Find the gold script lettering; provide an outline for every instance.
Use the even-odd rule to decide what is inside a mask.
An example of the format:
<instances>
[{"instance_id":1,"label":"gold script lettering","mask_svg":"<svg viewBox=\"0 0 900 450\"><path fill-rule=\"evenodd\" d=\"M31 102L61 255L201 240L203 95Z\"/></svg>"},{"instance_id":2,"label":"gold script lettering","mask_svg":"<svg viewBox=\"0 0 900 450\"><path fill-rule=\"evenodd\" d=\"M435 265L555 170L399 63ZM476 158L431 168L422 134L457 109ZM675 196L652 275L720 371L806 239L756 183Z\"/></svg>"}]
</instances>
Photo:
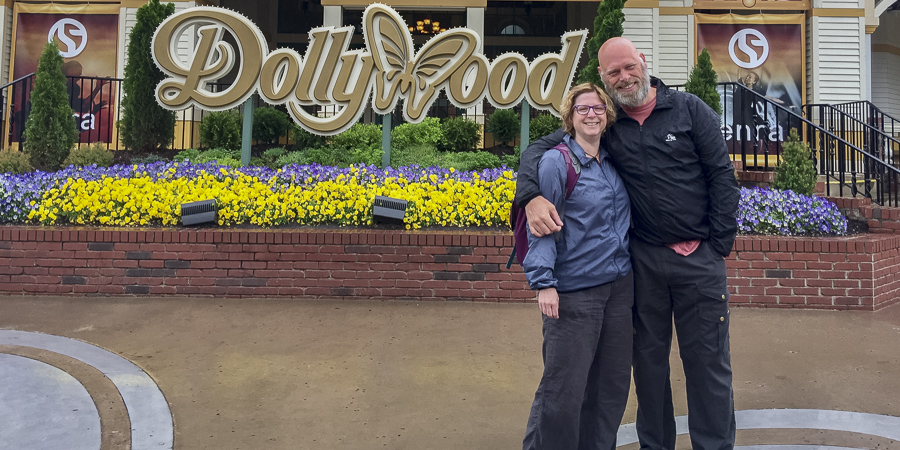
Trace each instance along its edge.
<instances>
[{"instance_id":1,"label":"gold script lettering","mask_svg":"<svg viewBox=\"0 0 900 450\"><path fill-rule=\"evenodd\" d=\"M528 63L522 55L512 53L508 53L499 56L491 65L488 86L488 97L492 103L499 108L509 108L520 102L525 94Z\"/></svg>"},{"instance_id":2,"label":"gold script lettering","mask_svg":"<svg viewBox=\"0 0 900 450\"><path fill-rule=\"evenodd\" d=\"M270 104L287 104L289 113L299 125L313 133L327 135L339 134L358 121L370 99L375 113L384 114L392 112L398 101L404 99L403 115L408 122L420 122L441 91L445 90L451 102L458 107L467 108L479 104L485 97L498 108L509 108L525 99L538 108L559 115L558 107L570 83L587 35L585 30L563 34L562 50L557 54L545 54L529 63L522 55L506 53L491 62L481 53L481 37L470 29L458 28L435 35L416 52L408 28L399 13L383 4L370 4L363 13L363 32L367 49L348 51L353 27L321 27L310 30L307 50L303 57L293 50L279 49L269 53L261 30L238 14L225 9L210 7L189 8L167 18L156 31L152 45L153 58L168 77L157 86L157 99L166 109L177 110L195 106L215 110L235 108L257 91ZM177 56L180 41L192 32L199 36L192 59L184 61ZM206 88L209 83L235 72L235 80L229 88L218 93ZM227 31L236 41L235 48L222 38ZM312 106L322 107L313 112L307 111ZM239 52L241 64L235 69Z\"/></svg>"},{"instance_id":3,"label":"gold script lettering","mask_svg":"<svg viewBox=\"0 0 900 450\"><path fill-rule=\"evenodd\" d=\"M277 104L282 103L286 100L294 90L298 83L301 63L300 57L295 51L288 49L279 49L269 54L268 58L263 65L260 76L260 93L266 101Z\"/></svg>"},{"instance_id":4,"label":"gold script lettering","mask_svg":"<svg viewBox=\"0 0 900 450\"><path fill-rule=\"evenodd\" d=\"M585 33L568 33L563 36L563 47L559 55L555 54L544 54L533 61L529 72L528 91L529 102L536 107L546 109L551 108L559 114L561 99L565 96L569 83L575 71L578 57L581 53L585 37Z\"/></svg>"},{"instance_id":5,"label":"gold script lettering","mask_svg":"<svg viewBox=\"0 0 900 450\"><path fill-rule=\"evenodd\" d=\"M162 70L173 78L164 80L157 86L157 97L162 105L171 109L182 109L195 105L213 110L230 108L250 97L254 91L263 60L267 53L264 37L258 27L227 10L209 7L190 8L191 14L176 14L166 19L155 32L152 45L154 58ZM238 74L234 82L227 90L215 93L205 89L206 83L225 75L234 65L234 50L220 38L226 29L236 37L242 59ZM179 38L186 30L195 25L201 25L200 32L201 37L197 52L189 66L184 65L174 57Z\"/></svg>"}]
</instances>

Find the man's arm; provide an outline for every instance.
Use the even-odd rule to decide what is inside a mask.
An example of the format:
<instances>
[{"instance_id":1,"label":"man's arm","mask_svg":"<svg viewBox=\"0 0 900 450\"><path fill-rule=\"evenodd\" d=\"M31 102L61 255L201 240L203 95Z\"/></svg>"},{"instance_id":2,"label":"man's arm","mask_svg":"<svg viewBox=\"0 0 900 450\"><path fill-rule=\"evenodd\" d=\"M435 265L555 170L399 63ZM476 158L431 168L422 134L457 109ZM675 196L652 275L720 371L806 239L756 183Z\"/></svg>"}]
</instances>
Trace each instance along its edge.
<instances>
[{"instance_id":1,"label":"man's arm","mask_svg":"<svg viewBox=\"0 0 900 450\"><path fill-rule=\"evenodd\" d=\"M535 236L539 237L561 230L562 222L553 204L542 197L538 180L538 164L545 152L563 141L565 134L564 130L560 129L549 135L545 136L529 145L521 154L519 169L517 176L517 186L515 200L518 205L525 208L530 230Z\"/></svg>"},{"instance_id":2,"label":"man's arm","mask_svg":"<svg viewBox=\"0 0 900 450\"><path fill-rule=\"evenodd\" d=\"M544 153L563 141L565 133L562 129L558 130L530 144L521 154L519 168L517 175L517 179L515 201L521 207L526 207L530 200L541 195L538 177L538 165Z\"/></svg>"},{"instance_id":3,"label":"man's arm","mask_svg":"<svg viewBox=\"0 0 900 450\"><path fill-rule=\"evenodd\" d=\"M690 99L693 122L693 138L700 160L701 167L708 187L708 216L710 225L709 242L712 248L724 257L729 255L733 246L737 230L737 210L740 197L740 192L734 171L720 127L720 120L718 115L702 101L695 97Z\"/></svg>"}]
</instances>

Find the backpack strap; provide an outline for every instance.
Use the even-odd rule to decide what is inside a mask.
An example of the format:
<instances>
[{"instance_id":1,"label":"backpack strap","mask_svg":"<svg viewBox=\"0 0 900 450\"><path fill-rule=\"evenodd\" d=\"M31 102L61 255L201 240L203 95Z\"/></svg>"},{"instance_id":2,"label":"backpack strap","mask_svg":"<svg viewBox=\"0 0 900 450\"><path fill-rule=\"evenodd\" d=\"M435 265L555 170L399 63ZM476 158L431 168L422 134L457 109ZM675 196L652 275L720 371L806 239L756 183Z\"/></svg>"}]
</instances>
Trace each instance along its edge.
<instances>
[{"instance_id":1,"label":"backpack strap","mask_svg":"<svg viewBox=\"0 0 900 450\"><path fill-rule=\"evenodd\" d=\"M561 153L567 166L566 180L564 187L566 192L565 197L567 199L571 196L581 172L581 164L579 160L572 150L563 142L552 148ZM514 202L511 208L510 225L514 232L514 243L512 252L506 266L508 270L511 266L512 262L517 255L516 251L518 240L516 236L523 233L527 233L525 212L518 210ZM563 202L563 209L559 213L560 217L564 217L565 207ZM559 241L560 235L555 232L555 240ZM527 240L525 240L523 244L527 250ZM519 258L521 263L523 258Z\"/></svg>"},{"instance_id":2,"label":"backpack strap","mask_svg":"<svg viewBox=\"0 0 900 450\"><path fill-rule=\"evenodd\" d=\"M567 167L567 171L565 185L565 199L568 200L573 192L581 171L581 165L579 160L572 150L563 142L552 148L561 152ZM562 204L561 210L558 213L561 219L564 220L565 212L565 201ZM557 231L554 235L554 240L558 242L561 238L561 234Z\"/></svg>"},{"instance_id":3,"label":"backpack strap","mask_svg":"<svg viewBox=\"0 0 900 450\"><path fill-rule=\"evenodd\" d=\"M567 166L567 174L565 186L566 192L565 198L568 199L571 195L573 191L581 172L581 165L580 161L571 149L563 142L552 148L561 153Z\"/></svg>"}]
</instances>

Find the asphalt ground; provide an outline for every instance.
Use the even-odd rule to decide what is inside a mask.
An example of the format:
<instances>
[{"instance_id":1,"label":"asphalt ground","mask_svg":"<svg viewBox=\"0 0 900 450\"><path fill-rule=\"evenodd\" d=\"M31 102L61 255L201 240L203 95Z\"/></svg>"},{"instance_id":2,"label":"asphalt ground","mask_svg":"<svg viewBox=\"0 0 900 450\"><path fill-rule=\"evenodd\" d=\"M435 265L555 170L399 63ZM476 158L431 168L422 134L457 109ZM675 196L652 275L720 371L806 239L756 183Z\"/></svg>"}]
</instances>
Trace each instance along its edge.
<instances>
[{"instance_id":1,"label":"asphalt ground","mask_svg":"<svg viewBox=\"0 0 900 450\"><path fill-rule=\"evenodd\" d=\"M149 448L204 449L520 449L526 420L542 370L540 316L537 304L507 304L191 298L0 297L0 424L0 449L100 449ZM900 305L874 312L732 308L731 338L739 447L765 449L857 448L900 449ZM632 394L620 431L620 448L633 449L636 402ZM672 357L676 415L686 415L683 380L676 348ZM680 435L678 449L691 448L687 435Z\"/></svg>"}]
</instances>

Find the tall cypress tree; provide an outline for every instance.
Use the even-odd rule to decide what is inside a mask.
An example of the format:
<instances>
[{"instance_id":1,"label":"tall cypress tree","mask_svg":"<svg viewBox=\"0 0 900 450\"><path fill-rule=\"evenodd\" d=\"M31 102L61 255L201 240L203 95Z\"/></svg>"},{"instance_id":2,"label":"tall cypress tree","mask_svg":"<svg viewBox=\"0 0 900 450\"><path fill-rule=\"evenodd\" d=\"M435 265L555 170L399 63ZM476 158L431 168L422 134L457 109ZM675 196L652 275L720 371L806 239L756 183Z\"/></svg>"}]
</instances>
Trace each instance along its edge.
<instances>
[{"instance_id":1,"label":"tall cypress tree","mask_svg":"<svg viewBox=\"0 0 900 450\"><path fill-rule=\"evenodd\" d=\"M156 100L155 95L156 86L165 78L163 72L154 64L151 53L151 41L154 32L164 19L175 12L174 3L160 4L160 0L151 0L136 12L136 23L129 35L129 39L123 85L125 94L122 107L122 115L119 125L122 142L127 149L139 151L149 151L167 147L173 138L175 123L175 113L161 107Z\"/></svg>"},{"instance_id":2,"label":"tall cypress tree","mask_svg":"<svg viewBox=\"0 0 900 450\"><path fill-rule=\"evenodd\" d=\"M590 59L586 67L579 72L577 79L578 83L590 82L599 86L604 87L598 72L599 63L598 60L598 52L603 43L609 39L615 37L621 37L624 31L623 26L625 18L623 10L626 0L603 0L598 7L597 11L597 15L594 20L594 29L593 36L589 39L587 49Z\"/></svg>"},{"instance_id":3,"label":"tall cypress tree","mask_svg":"<svg viewBox=\"0 0 900 450\"><path fill-rule=\"evenodd\" d=\"M722 114L720 95L717 90L717 86L718 82L717 75L713 68L709 54L705 48L704 48L698 58L697 64L692 69L687 82L684 86L685 91L696 95L720 115Z\"/></svg>"},{"instance_id":4,"label":"tall cypress tree","mask_svg":"<svg viewBox=\"0 0 900 450\"><path fill-rule=\"evenodd\" d=\"M34 86L30 99L31 107L25 126L23 149L28 155L30 163L36 168L43 170L57 170L69 154L78 137L78 132L66 88L66 79L61 70L63 59L55 42L47 42L39 60Z\"/></svg>"}]
</instances>

